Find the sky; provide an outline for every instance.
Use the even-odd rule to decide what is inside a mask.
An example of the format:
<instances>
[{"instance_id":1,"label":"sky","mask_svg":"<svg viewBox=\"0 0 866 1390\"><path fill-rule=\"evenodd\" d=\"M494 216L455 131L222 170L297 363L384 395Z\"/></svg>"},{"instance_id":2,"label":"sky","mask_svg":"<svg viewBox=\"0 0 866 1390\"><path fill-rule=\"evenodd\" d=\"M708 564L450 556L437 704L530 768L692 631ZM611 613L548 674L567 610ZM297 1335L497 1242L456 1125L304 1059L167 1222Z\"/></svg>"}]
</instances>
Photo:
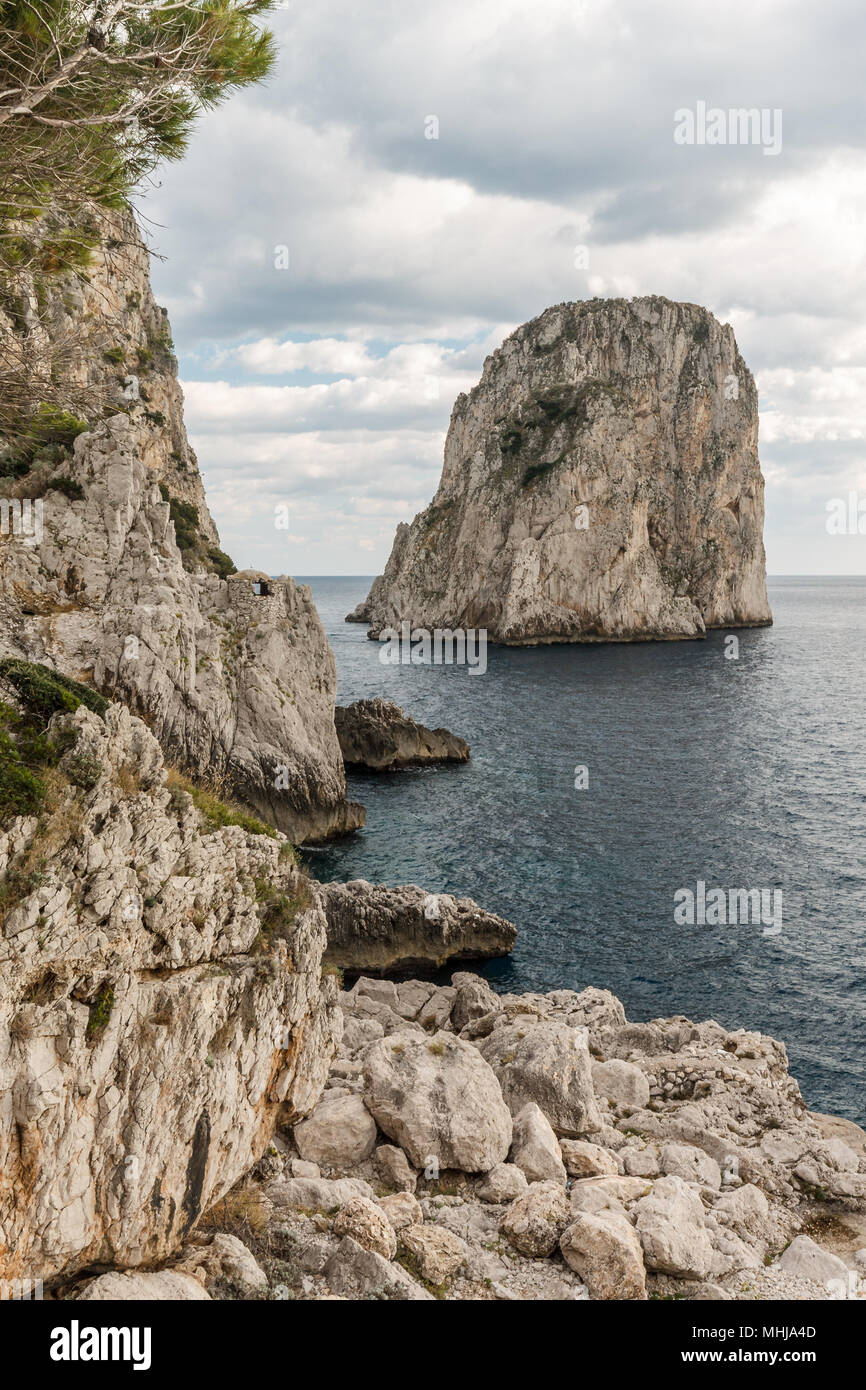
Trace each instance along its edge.
<instances>
[{"instance_id":1,"label":"sky","mask_svg":"<svg viewBox=\"0 0 866 1390\"><path fill-rule=\"evenodd\" d=\"M723 6L663 0L423 0L291 0L268 18L281 52L268 85L241 93L200 121L185 160L165 168L138 202L154 257L154 290L169 312L185 395L187 425L224 546L239 566L300 575L378 573L388 557L396 526L425 508L437 488L451 406L478 381L484 359L515 327L561 301L656 294L702 304L731 325L758 386L769 574L866 574L866 101L866 15L860 0L727 0ZM759 111L764 124L746 131L726 114L737 108Z\"/></svg>"}]
</instances>

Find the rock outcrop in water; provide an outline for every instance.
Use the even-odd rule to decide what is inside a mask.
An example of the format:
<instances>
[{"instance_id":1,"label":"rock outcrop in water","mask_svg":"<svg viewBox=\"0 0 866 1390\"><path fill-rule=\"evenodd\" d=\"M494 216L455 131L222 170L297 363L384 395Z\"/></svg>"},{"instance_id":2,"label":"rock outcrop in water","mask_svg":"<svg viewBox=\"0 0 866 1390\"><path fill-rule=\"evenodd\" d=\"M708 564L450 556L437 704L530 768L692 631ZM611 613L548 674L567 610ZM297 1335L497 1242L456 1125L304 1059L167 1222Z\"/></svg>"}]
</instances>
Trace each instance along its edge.
<instances>
[{"instance_id":1,"label":"rock outcrop in water","mask_svg":"<svg viewBox=\"0 0 866 1390\"><path fill-rule=\"evenodd\" d=\"M36 814L13 817L0 832L0 1281L67 1276L90 1264L135 1268L173 1255L205 1208L223 1195L261 1157L280 1115L298 1120L317 1103L341 1026L335 979L322 973L325 917L298 874L289 842L275 833L255 833L224 820L226 810L206 797L202 813L176 773L167 777L160 747L145 725L120 705L109 704L102 717L83 706L54 717L47 732L62 756L49 775L49 797Z\"/></svg>"},{"instance_id":2,"label":"rock outcrop in water","mask_svg":"<svg viewBox=\"0 0 866 1390\"><path fill-rule=\"evenodd\" d=\"M479 907L473 900L444 894L430 894L415 886L390 887L357 880L346 883L331 883L316 885L327 923L327 961L349 971L382 972L443 965L448 960L484 959L505 955L513 949L517 933L515 925Z\"/></svg>"},{"instance_id":3,"label":"rock outcrop in water","mask_svg":"<svg viewBox=\"0 0 866 1390\"><path fill-rule=\"evenodd\" d=\"M758 459L758 407L755 383L736 346L733 330L696 305L646 297L630 300L596 300L554 306L513 333L485 363L480 383L454 405L440 484L431 505L409 525L400 524L386 569L349 619L371 623L371 638L407 620L417 628L486 629L491 640L509 643L694 638L713 627L760 625L772 621L766 594L763 540L763 482Z\"/></svg>"},{"instance_id":4,"label":"rock outcrop in water","mask_svg":"<svg viewBox=\"0 0 866 1390\"><path fill-rule=\"evenodd\" d=\"M167 319L151 298L147 255L131 220L118 223L114 249L103 253L84 288L70 278L53 291L49 304L58 336L73 322L83 343L78 371L106 393L106 418L88 423L53 419L46 426L47 441L37 449L10 445L0 453L0 498L23 500L37 533L16 535L10 525L0 531L0 653L48 663L121 699L144 717L171 757L226 784L298 842L325 839L363 825L363 808L347 801L344 769L333 721L336 664L308 589L285 577L264 584L233 574L207 507L195 457L187 441ZM30 306L24 289L18 317L0 316L0 331L27 336Z\"/></svg>"},{"instance_id":5,"label":"rock outcrop in water","mask_svg":"<svg viewBox=\"0 0 866 1390\"><path fill-rule=\"evenodd\" d=\"M376 698L357 701L347 707L335 707L335 724L345 764L349 767L359 767L375 771L384 771L433 763L467 761L471 753L465 740L442 728L431 730L417 723L392 702Z\"/></svg>"}]
</instances>

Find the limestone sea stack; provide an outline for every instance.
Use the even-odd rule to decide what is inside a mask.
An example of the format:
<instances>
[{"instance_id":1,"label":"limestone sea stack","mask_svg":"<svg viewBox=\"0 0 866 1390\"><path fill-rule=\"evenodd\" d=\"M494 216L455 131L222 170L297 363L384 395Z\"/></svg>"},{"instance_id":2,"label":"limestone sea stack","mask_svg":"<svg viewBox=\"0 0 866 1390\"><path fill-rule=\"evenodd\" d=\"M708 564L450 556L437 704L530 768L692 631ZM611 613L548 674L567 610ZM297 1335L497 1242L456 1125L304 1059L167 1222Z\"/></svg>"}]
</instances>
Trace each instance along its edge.
<instances>
[{"instance_id":1,"label":"limestone sea stack","mask_svg":"<svg viewBox=\"0 0 866 1390\"><path fill-rule=\"evenodd\" d=\"M758 400L753 378L739 352L733 330L700 306L650 296L559 304L515 331L485 363L480 383L454 403L440 484L429 508L398 528L388 565L351 619L369 622L372 639L408 619L417 628L483 628L491 640L512 644L566 641L622 641L698 638L711 628L770 624L763 540L763 481L758 458Z\"/></svg>"}]
</instances>

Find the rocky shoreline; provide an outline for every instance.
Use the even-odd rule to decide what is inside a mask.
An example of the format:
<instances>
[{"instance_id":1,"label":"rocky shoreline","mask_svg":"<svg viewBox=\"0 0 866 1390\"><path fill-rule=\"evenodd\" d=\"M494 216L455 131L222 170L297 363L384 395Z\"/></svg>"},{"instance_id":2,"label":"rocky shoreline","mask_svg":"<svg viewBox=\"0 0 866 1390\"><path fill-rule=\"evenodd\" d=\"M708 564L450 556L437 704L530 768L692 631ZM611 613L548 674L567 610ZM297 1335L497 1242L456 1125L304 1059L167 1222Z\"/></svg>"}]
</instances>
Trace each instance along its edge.
<instances>
[{"instance_id":1,"label":"rocky shoreline","mask_svg":"<svg viewBox=\"0 0 866 1390\"><path fill-rule=\"evenodd\" d=\"M204 1227L163 1272L103 1276L63 1291L64 1296L431 1300L821 1300L866 1297L866 1134L856 1126L809 1113L788 1070L784 1046L760 1034L677 1018L630 1024L615 997L601 989L497 996L480 977L458 972L450 985L362 978L339 999L344 1029L324 1093L309 1118L278 1131L256 1170L207 1215ZM169 1276L172 1294L153 1292Z\"/></svg>"},{"instance_id":2,"label":"rocky shoreline","mask_svg":"<svg viewBox=\"0 0 866 1390\"><path fill-rule=\"evenodd\" d=\"M680 1017L631 1024L614 996L597 987L518 996L495 993L481 977L458 972L449 985L383 976L507 954L517 928L474 902L411 885L319 884L302 872L295 847L362 827L365 808L348 800L345 764L380 771L469 758L464 739L418 724L387 700L366 700L335 712L336 664L308 587L252 569L239 574L220 545L186 433L168 322L151 295L146 254L130 216L111 221L113 255L98 254L88 278L61 277L46 290L45 333L79 329L87 346L74 370L107 401L100 419L52 415L47 435L0 447L3 493L40 518L33 535L0 534L0 1297L21 1281L43 1280L47 1299L709 1299L862 1297L866 1264L866 1136L857 1126L808 1112L778 1041ZM352 617L380 627L420 597L414 620L490 627L491 640L635 640L700 636L711 625L766 621L754 386L730 332L697 307L652 299L555 307L507 340L473 393L456 403L440 494L412 528L401 527L388 568ZM19 303L0 307L0 328L29 352L34 286L23 272ZM686 440L672 475L643 474L668 456L646 445L653 418L667 441ZM711 555L693 551L698 515L712 531ZM610 335L619 385L609 385L600 336ZM486 477L459 526L454 502ZM478 547L493 557L495 584L479 578ZM588 534L571 523L587 497L593 518ZM463 607L442 609L442 576ZM741 381L741 396L724 395L725 372ZM341 991L342 970L361 977Z\"/></svg>"}]
</instances>

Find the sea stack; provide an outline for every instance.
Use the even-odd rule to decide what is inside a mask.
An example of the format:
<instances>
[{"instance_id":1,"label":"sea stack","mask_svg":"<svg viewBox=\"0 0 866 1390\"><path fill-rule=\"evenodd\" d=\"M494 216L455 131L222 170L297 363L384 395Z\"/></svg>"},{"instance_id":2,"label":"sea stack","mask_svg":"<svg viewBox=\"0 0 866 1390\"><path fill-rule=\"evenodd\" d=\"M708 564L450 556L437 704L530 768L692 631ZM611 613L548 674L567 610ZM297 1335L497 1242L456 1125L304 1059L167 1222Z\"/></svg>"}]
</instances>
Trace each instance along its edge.
<instances>
[{"instance_id":1,"label":"sea stack","mask_svg":"<svg viewBox=\"0 0 866 1390\"><path fill-rule=\"evenodd\" d=\"M768 625L772 620L766 592L763 528L763 481L758 458L758 401L754 380L738 350L733 330L700 306L650 296L559 304L518 329L486 360L479 385L455 402L446 442L441 482L431 505L410 524L399 525L387 567L351 618L369 622L371 638L407 620L421 628L483 628L494 641L515 644L700 638L711 628Z\"/></svg>"}]
</instances>

